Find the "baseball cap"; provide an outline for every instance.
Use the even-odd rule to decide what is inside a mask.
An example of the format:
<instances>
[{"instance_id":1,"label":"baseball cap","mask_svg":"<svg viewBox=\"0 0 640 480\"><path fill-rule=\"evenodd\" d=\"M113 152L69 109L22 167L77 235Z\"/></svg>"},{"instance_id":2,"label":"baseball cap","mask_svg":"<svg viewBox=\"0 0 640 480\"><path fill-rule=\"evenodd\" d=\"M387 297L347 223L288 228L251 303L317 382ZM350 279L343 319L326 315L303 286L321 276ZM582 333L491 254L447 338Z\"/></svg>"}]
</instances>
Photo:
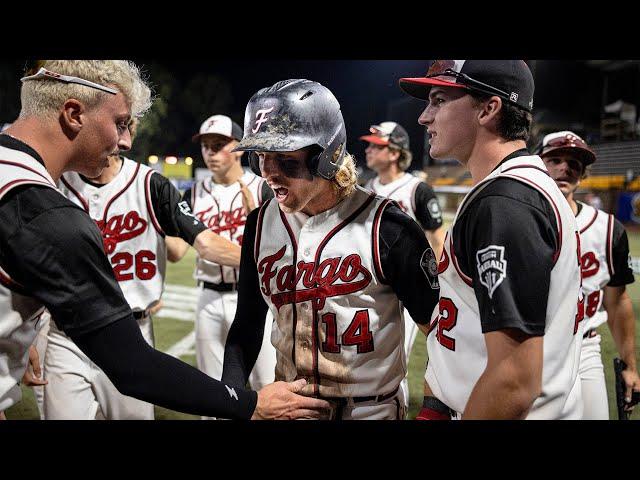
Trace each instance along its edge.
<instances>
[{"instance_id":1,"label":"baseball cap","mask_svg":"<svg viewBox=\"0 0 640 480\"><path fill-rule=\"evenodd\" d=\"M386 146L391 144L405 150L409 150L409 137L405 129L400 125L394 122L389 121L383 122L378 125L372 125L369 130L370 130L371 134L359 137L361 140L380 145Z\"/></svg>"},{"instance_id":2,"label":"baseball cap","mask_svg":"<svg viewBox=\"0 0 640 480\"><path fill-rule=\"evenodd\" d=\"M533 107L534 81L530 69L523 60L436 60L430 64L426 77L410 78L401 78L399 84L402 90L414 97L427 100L430 88L435 85L465 89L498 96L512 104L530 112Z\"/></svg>"},{"instance_id":3,"label":"baseball cap","mask_svg":"<svg viewBox=\"0 0 640 480\"><path fill-rule=\"evenodd\" d=\"M199 141L200 137L203 135L212 134L216 134L240 141L243 136L243 131L241 127L227 116L223 115L213 115L205 120L202 124L198 133L191 138L195 142Z\"/></svg>"},{"instance_id":4,"label":"baseball cap","mask_svg":"<svg viewBox=\"0 0 640 480\"><path fill-rule=\"evenodd\" d=\"M585 167L595 162L596 158L595 154L581 137L570 131L561 131L548 134L543 139L540 149L540 157L545 156L551 153L568 153L577 157Z\"/></svg>"}]
</instances>

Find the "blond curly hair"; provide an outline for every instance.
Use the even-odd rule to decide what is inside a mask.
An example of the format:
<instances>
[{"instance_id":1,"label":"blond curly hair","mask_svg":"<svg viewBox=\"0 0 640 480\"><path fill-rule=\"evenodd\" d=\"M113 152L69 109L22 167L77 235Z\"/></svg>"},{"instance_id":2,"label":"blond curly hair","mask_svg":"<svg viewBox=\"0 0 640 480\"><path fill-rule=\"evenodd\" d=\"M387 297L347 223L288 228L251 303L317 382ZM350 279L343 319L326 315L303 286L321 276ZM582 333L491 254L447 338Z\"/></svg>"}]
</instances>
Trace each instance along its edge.
<instances>
[{"instance_id":1,"label":"blond curly hair","mask_svg":"<svg viewBox=\"0 0 640 480\"><path fill-rule=\"evenodd\" d=\"M151 90L145 79L141 75L140 69L132 62L124 60L47 60L41 63L46 69L59 74L74 76L106 86L112 85L124 95L131 108L132 117L141 117L152 105ZM95 107L110 94L97 89L77 84L68 83L46 78L26 81L22 83L21 92L21 107L20 118L31 116L55 116L66 100L70 98L75 98L83 103L89 108Z\"/></svg>"},{"instance_id":2,"label":"blond curly hair","mask_svg":"<svg viewBox=\"0 0 640 480\"><path fill-rule=\"evenodd\" d=\"M350 153L345 153L343 161L331 183L338 193L339 198L343 198L348 196L354 192L357 181L357 176L356 163L354 158ZM339 148L335 155L339 155Z\"/></svg>"}]
</instances>

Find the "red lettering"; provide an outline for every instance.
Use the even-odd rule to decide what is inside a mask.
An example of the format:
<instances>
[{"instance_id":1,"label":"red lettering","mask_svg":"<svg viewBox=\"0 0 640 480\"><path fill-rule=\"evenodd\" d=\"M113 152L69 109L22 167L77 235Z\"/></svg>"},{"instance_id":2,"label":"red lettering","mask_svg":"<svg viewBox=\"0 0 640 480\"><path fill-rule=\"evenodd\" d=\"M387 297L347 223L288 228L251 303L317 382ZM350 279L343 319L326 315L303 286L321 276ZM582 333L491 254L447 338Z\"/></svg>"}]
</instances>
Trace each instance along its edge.
<instances>
[{"instance_id":1,"label":"red lettering","mask_svg":"<svg viewBox=\"0 0 640 480\"><path fill-rule=\"evenodd\" d=\"M271 279L277 274L277 268L274 269L274 264L284 256L286 250L286 246L283 246L279 251L272 255L266 257L261 260L258 266L258 273L262 275L261 281L262 285L261 290L266 297L271 295L270 285Z\"/></svg>"},{"instance_id":2,"label":"red lettering","mask_svg":"<svg viewBox=\"0 0 640 480\"><path fill-rule=\"evenodd\" d=\"M582 256L581 261L581 267L582 279L590 277L594 275L598 272L600 267L600 263L596 257L595 252L587 252Z\"/></svg>"}]
</instances>

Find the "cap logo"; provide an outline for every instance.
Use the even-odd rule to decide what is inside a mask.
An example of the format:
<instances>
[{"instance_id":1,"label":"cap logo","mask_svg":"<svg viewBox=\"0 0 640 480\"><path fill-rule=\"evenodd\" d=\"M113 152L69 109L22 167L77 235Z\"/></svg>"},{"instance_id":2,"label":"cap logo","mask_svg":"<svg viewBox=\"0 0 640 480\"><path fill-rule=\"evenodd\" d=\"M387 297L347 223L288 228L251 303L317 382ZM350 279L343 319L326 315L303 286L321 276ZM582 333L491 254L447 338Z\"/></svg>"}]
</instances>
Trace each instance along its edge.
<instances>
[{"instance_id":1,"label":"cap logo","mask_svg":"<svg viewBox=\"0 0 640 480\"><path fill-rule=\"evenodd\" d=\"M439 74L443 74L445 70L450 69L455 70L455 61L451 60L437 60L428 68L427 76L435 76Z\"/></svg>"},{"instance_id":2,"label":"cap logo","mask_svg":"<svg viewBox=\"0 0 640 480\"><path fill-rule=\"evenodd\" d=\"M518 94L514 92L513 91L510 95L510 100L513 102L517 102L518 98Z\"/></svg>"},{"instance_id":3,"label":"cap logo","mask_svg":"<svg viewBox=\"0 0 640 480\"><path fill-rule=\"evenodd\" d=\"M256 113L256 120L254 124L255 125L251 132L254 133L254 134L258 132L262 124L268 121L270 119L266 115L275 109L272 106L271 108L258 110Z\"/></svg>"},{"instance_id":4,"label":"cap logo","mask_svg":"<svg viewBox=\"0 0 640 480\"><path fill-rule=\"evenodd\" d=\"M213 126L217 121L216 119L212 119L207 122L207 123L204 130L206 131L212 128Z\"/></svg>"}]
</instances>

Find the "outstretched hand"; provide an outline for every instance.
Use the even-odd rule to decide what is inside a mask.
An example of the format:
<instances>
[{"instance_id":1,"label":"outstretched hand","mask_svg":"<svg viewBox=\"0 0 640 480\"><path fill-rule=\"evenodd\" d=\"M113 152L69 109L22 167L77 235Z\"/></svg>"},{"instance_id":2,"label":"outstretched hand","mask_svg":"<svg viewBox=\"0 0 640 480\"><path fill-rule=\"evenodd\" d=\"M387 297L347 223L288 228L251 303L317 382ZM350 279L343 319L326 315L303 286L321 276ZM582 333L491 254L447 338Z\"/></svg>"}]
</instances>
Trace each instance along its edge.
<instances>
[{"instance_id":1,"label":"outstretched hand","mask_svg":"<svg viewBox=\"0 0 640 480\"><path fill-rule=\"evenodd\" d=\"M251 420L291 420L301 418L316 419L326 415L326 411L330 409L330 404L326 401L310 397L306 397L298 394L307 383L305 379L300 379L293 382L277 382L267 385L258 392L258 400L256 408Z\"/></svg>"}]
</instances>

